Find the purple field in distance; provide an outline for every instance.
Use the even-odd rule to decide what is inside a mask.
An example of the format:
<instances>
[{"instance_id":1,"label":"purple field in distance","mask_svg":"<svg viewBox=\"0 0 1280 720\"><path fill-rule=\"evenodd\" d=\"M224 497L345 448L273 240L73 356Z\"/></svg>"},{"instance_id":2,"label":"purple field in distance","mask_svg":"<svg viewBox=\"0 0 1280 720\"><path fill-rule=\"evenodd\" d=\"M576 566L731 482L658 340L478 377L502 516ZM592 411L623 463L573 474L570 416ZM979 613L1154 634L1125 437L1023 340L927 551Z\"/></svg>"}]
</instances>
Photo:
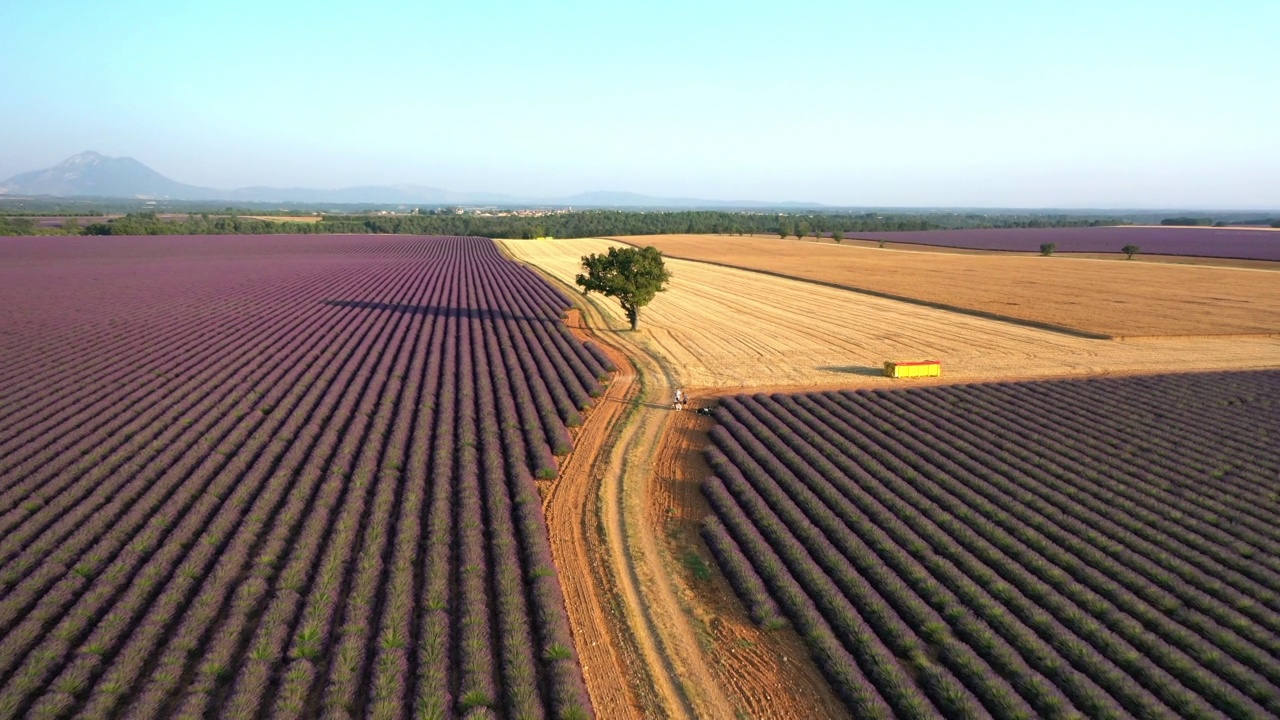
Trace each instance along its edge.
<instances>
[{"instance_id":1,"label":"purple field in distance","mask_svg":"<svg viewBox=\"0 0 1280 720\"><path fill-rule=\"evenodd\" d=\"M1058 252L1120 253L1120 248L1127 244L1138 245L1143 255L1168 255L1280 261L1280 232L1263 229L1229 229L1223 228L1112 226L1108 227L1054 228L976 229L919 231L848 233L846 238L983 250L1038 252L1041 243L1054 243Z\"/></svg>"}]
</instances>

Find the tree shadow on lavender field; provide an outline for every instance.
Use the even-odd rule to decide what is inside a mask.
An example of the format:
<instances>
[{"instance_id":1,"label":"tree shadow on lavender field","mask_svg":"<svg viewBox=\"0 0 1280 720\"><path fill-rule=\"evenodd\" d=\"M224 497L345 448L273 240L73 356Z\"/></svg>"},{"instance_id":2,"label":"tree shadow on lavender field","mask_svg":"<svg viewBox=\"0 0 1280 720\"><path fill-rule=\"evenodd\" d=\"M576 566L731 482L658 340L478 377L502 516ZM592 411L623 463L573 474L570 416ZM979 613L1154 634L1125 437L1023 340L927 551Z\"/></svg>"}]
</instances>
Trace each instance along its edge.
<instances>
[{"instance_id":1,"label":"tree shadow on lavender field","mask_svg":"<svg viewBox=\"0 0 1280 720\"><path fill-rule=\"evenodd\" d=\"M496 319L536 322L559 322L559 317L554 311L545 316L530 315L525 313L514 313L498 308L464 308L451 306L425 305L349 300L324 300L321 304L336 307L395 312L400 313L422 315L435 318Z\"/></svg>"}]
</instances>

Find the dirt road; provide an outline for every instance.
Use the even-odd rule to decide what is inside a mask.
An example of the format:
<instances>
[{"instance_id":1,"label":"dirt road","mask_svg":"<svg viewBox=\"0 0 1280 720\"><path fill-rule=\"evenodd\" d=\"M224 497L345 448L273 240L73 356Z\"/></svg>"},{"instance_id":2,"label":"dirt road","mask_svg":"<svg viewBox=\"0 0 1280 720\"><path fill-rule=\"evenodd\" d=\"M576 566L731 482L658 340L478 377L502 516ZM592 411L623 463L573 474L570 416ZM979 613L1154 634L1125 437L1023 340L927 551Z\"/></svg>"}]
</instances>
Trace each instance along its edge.
<instances>
[{"instance_id":1,"label":"dirt road","mask_svg":"<svg viewBox=\"0 0 1280 720\"><path fill-rule=\"evenodd\" d=\"M732 717L731 704L708 671L692 626L682 610L652 526L646 522L647 490L656 450L671 415L669 401L675 390L671 373L635 336L611 326L595 300L588 299L580 304L585 320L578 328L607 348L621 370L578 437L577 446L544 499L555 558L564 583L570 618L595 710L601 718L646 717L693 718Z\"/></svg>"},{"instance_id":2,"label":"dirt road","mask_svg":"<svg viewBox=\"0 0 1280 720\"><path fill-rule=\"evenodd\" d=\"M655 701L651 683L633 639L620 621L622 608L607 601L617 593L603 538L600 533L599 477L607 470L608 451L639 391L639 381L628 359L611 346L598 342L619 368L575 438L575 450L562 461L558 477L542 493L553 555L561 574L566 603L580 662L597 717L604 719L634 718ZM580 339L599 340L583 326L578 311L571 311L569 326Z\"/></svg>"}]
</instances>

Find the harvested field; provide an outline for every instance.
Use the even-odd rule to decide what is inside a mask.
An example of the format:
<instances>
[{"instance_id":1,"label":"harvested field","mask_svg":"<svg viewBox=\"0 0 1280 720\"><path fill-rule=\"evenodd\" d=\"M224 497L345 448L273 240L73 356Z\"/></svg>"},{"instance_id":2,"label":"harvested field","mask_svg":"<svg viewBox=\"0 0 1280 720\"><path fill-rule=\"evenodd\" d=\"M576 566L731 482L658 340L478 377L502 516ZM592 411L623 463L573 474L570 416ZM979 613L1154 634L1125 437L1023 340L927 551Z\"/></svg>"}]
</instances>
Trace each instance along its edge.
<instances>
[{"instance_id":1,"label":"harvested field","mask_svg":"<svg viewBox=\"0 0 1280 720\"><path fill-rule=\"evenodd\" d=\"M534 476L550 481L573 444L568 426L579 425L613 366L598 348L577 342L560 320L567 299L535 274L503 257L488 239L389 236L16 238L0 240L0 717L579 717L591 714Z\"/></svg>"},{"instance_id":2,"label":"harvested field","mask_svg":"<svg viewBox=\"0 0 1280 720\"><path fill-rule=\"evenodd\" d=\"M646 346L665 360L677 381L695 388L814 386L883 386L894 382L880 376L884 360L942 360L944 381L1271 367L1280 366L1280 338L1224 338L1117 341L1097 340L886 299L830 287L731 268L671 259L667 262L674 275L670 287L642 311L640 334ZM583 254L606 251L612 241L586 239L547 241L500 241L513 254L571 285ZM765 261L767 248L785 252L790 242L748 239L743 245ZM595 295L588 297L620 328L625 323L616 302ZM643 238L657 243L696 248L699 243L688 239ZM1230 270L1236 276L1274 281L1280 274ZM842 258L848 257L849 248L830 248ZM1279 292L1268 285L1267 291L1272 298ZM729 240L701 237L700 242ZM1013 258L1034 263L1041 258ZM1270 301L1280 315L1280 301ZM977 267L989 268L984 257ZM1057 266L1059 259L1042 259Z\"/></svg>"},{"instance_id":3,"label":"harvested field","mask_svg":"<svg viewBox=\"0 0 1280 720\"><path fill-rule=\"evenodd\" d=\"M1280 334L1280 263L1273 271L1146 262L1059 257L913 252L848 244L817 243L753 236L668 235L619 238L638 245L653 245L671 257L716 262L1032 322L1077 329L1104 337Z\"/></svg>"},{"instance_id":4,"label":"harvested field","mask_svg":"<svg viewBox=\"0 0 1280 720\"><path fill-rule=\"evenodd\" d=\"M702 487L713 511L702 533L757 625L794 625L853 717L1276 717L1280 712L1280 548L1277 440L1280 436L1280 371L953 386L910 390L739 396L721 401L706 457L713 475Z\"/></svg>"}]
</instances>

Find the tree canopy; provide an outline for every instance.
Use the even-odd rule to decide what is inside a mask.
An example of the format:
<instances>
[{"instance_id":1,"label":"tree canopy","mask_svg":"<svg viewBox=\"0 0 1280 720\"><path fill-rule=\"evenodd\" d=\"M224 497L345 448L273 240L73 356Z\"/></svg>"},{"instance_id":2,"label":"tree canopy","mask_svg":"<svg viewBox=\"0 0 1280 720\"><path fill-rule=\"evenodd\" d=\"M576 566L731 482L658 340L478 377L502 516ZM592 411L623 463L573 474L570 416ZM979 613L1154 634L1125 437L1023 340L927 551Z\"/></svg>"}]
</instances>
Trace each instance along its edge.
<instances>
[{"instance_id":1,"label":"tree canopy","mask_svg":"<svg viewBox=\"0 0 1280 720\"><path fill-rule=\"evenodd\" d=\"M611 247L606 254L593 254L582 257L582 265L587 274L578 274L575 279L576 284L583 288L584 295L593 291L618 300L627 316L633 330L638 329L639 309L652 301L658 292L662 291L671 277L670 271L666 269L661 252L655 247L649 246L642 249Z\"/></svg>"}]
</instances>

